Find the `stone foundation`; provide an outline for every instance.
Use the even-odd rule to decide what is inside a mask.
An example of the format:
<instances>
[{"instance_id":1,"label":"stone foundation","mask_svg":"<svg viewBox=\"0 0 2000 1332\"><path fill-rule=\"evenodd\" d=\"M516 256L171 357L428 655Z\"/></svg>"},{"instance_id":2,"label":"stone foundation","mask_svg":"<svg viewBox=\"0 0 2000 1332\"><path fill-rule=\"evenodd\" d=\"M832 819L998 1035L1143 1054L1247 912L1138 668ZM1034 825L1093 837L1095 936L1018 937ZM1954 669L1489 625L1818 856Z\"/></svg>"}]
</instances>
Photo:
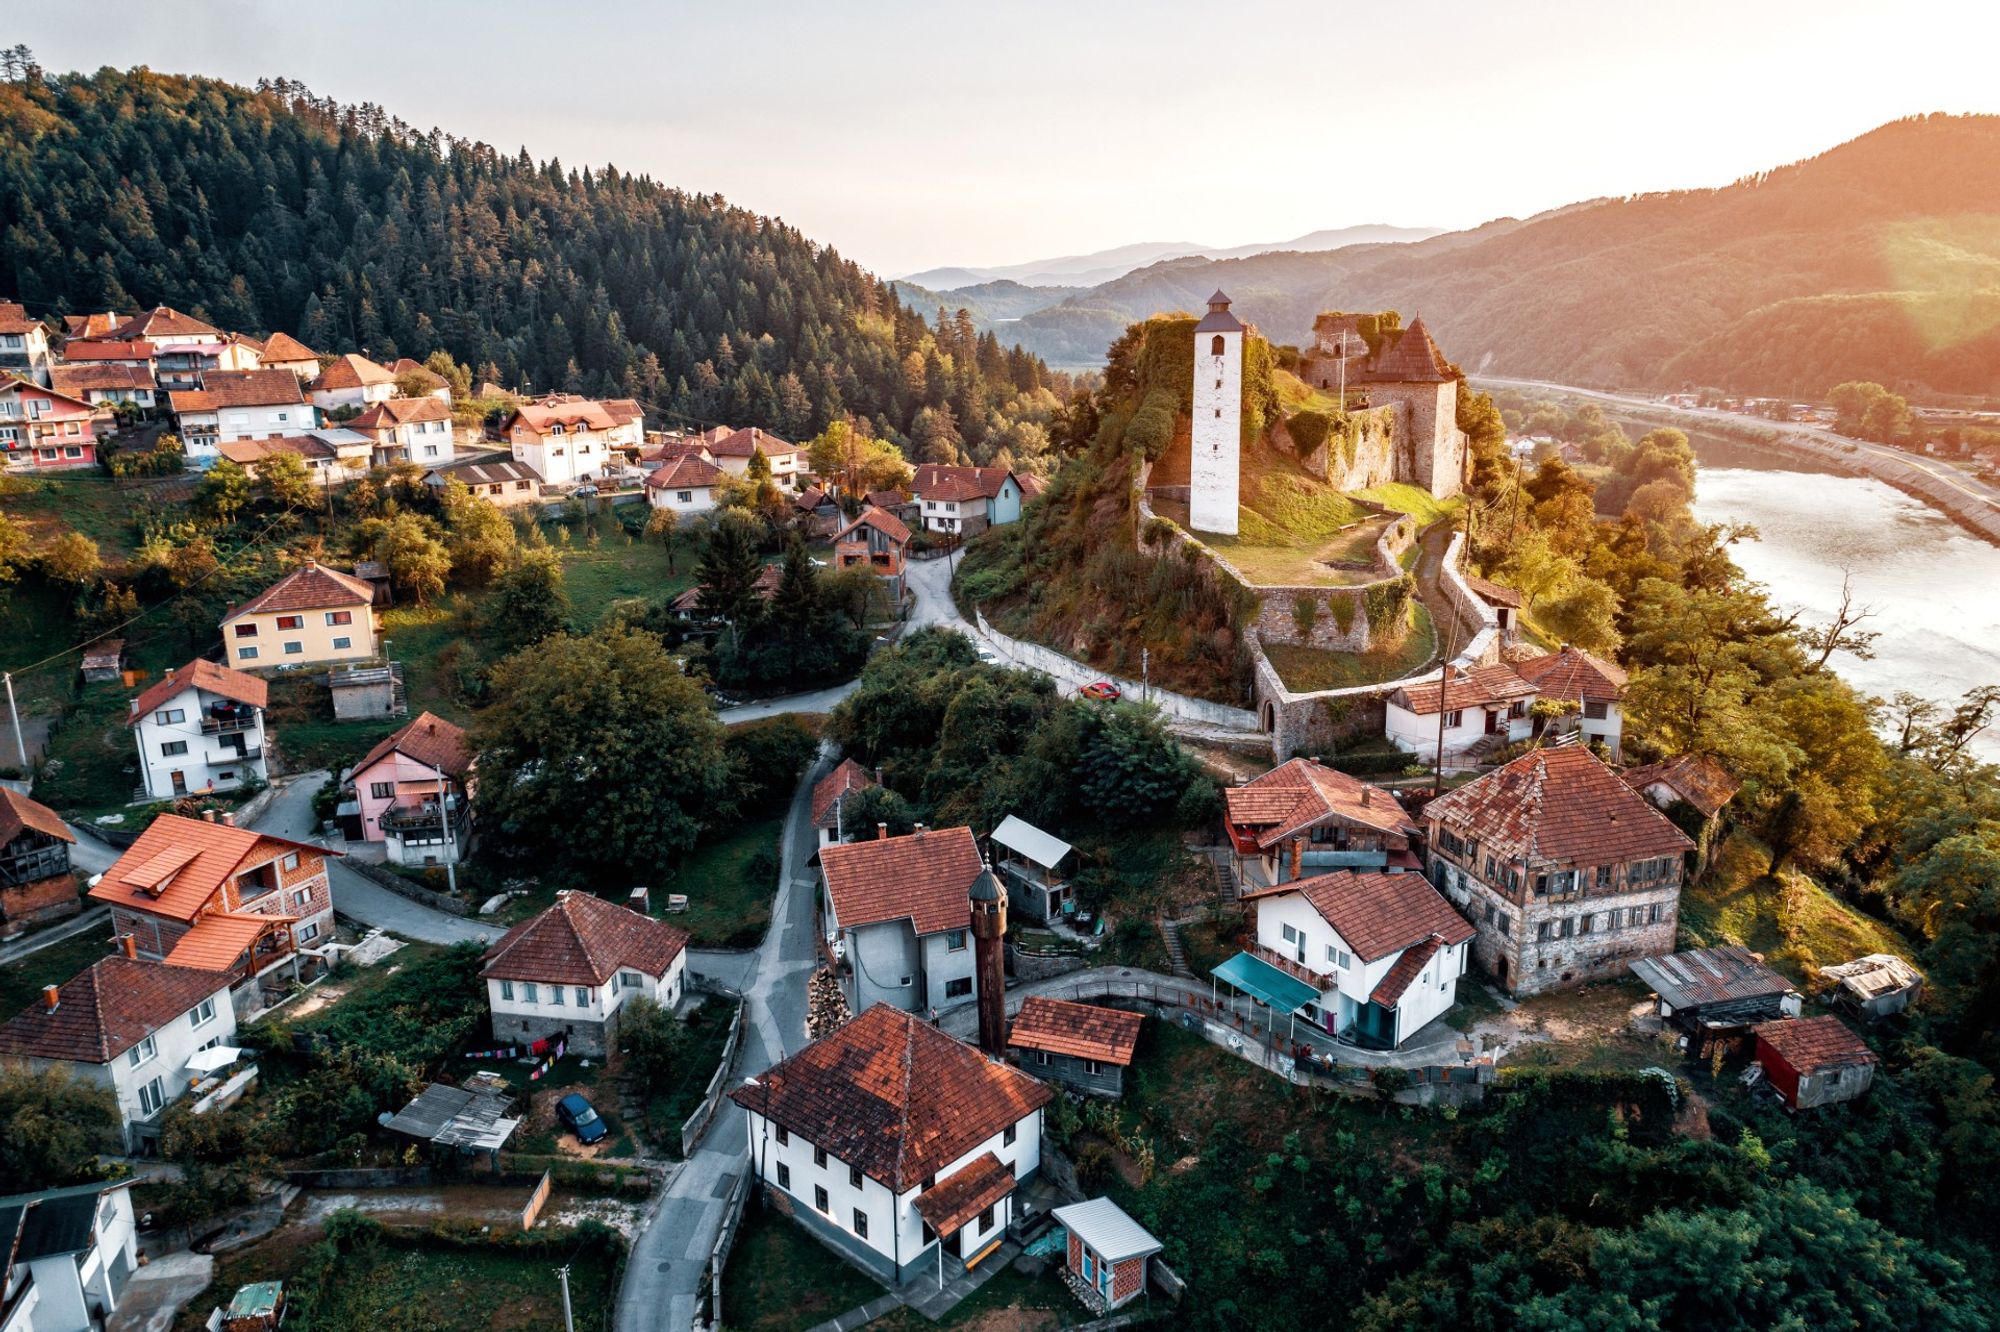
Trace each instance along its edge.
<instances>
[{"instance_id":1,"label":"stone foundation","mask_svg":"<svg viewBox=\"0 0 2000 1332\"><path fill-rule=\"evenodd\" d=\"M12 933L27 925L63 919L79 914L82 908L77 882L73 874L62 874L28 883L0 888L0 919L7 933Z\"/></svg>"},{"instance_id":2,"label":"stone foundation","mask_svg":"<svg viewBox=\"0 0 2000 1332\"><path fill-rule=\"evenodd\" d=\"M531 1044L538 1039L568 1037L567 1054L602 1058L607 1055L616 1038L616 1015L603 1022L573 1017L568 1019L517 1014L493 1013L492 1018L495 1044Z\"/></svg>"}]
</instances>

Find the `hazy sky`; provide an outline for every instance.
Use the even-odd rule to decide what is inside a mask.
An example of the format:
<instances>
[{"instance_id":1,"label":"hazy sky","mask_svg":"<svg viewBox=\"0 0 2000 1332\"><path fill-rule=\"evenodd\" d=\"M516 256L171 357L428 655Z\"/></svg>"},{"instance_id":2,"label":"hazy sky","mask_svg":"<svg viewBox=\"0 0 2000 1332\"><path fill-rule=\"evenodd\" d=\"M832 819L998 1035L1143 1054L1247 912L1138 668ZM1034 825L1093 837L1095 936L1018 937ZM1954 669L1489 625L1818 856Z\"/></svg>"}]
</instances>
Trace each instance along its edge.
<instances>
[{"instance_id":1,"label":"hazy sky","mask_svg":"<svg viewBox=\"0 0 2000 1332\"><path fill-rule=\"evenodd\" d=\"M1368 221L1455 227L1599 196L1712 184L1813 154L1892 118L1931 110L2000 112L1994 64L2000 5L1783 0L1505 0L1090 3L641 3L636 0L288 3L283 0L8 0L0 41L26 41L49 69L140 65L242 80L285 74L345 102L375 101L408 122L575 164L608 162L779 216L889 276L937 265L1009 263L1145 240L1242 244Z\"/></svg>"}]
</instances>

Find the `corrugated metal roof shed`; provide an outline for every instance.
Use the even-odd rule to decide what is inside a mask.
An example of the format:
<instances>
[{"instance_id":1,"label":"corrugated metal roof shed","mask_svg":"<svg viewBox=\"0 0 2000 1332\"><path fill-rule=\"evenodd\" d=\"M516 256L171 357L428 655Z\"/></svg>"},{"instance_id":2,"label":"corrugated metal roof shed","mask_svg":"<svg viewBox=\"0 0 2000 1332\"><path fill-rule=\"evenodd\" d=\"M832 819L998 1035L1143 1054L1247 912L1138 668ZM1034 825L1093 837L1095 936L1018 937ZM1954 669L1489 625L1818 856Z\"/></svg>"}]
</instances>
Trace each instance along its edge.
<instances>
[{"instance_id":1,"label":"corrugated metal roof shed","mask_svg":"<svg viewBox=\"0 0 2000 1332\"><path fill-rule=\"evenodd\" d=\"M1631 970L1673 1008L1679 1009L1791 992L1795 988L1789 980L1768 968L1744 947L1732 945L1640 959L1631 963Z\"/></svg>"},{"instance_id":2,"label":"corrugated metal roof shed","mask_svg":"<svg viewBox=\"0 0 2000 1332\"><path fill-rule=\"evenodd\" d=\"M1053 1214L1057 1221L1105 1261L1115 1263L1131 1258L1159 1253L1164 1246L1109 1198L1101 1197L1056 1209Z\"/></svg>"}]
</instances>

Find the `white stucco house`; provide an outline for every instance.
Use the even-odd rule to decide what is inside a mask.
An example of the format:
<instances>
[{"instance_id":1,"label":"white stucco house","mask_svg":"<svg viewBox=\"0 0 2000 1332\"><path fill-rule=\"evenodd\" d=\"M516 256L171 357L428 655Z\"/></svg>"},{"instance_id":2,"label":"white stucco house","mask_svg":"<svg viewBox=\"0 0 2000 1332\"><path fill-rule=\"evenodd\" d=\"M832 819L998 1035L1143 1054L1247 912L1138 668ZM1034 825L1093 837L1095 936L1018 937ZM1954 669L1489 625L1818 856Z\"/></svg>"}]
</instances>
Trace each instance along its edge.
<instances>
[{"instance_id":1,"label":"white stucco house","mask_svg":"<svg viewBox=\"0 0 2000 1332\"><path fill-rule=\"evenodd\" d=\"M827 846L820 851L823 884L822 925L852 1012L860 1012L880 1002L918 1014L945 1010L977 999L969 891L984 867L969 827L927 830L920 825L913 834L889 838L882 827L875 839Z\"/></svg>"},{"instance_id":2,"label":"white stucco house","mask_svg":"<svg viewBox=\"0 0 2000 1332\"><path fill-rule=\"evenodd\" d=\"M517 407L501 428L514 459L532 468L545 484L552 486L597 479L624 463L625 450L636 450L644 444L643 413L634 399L591 400L568 394L552 394Z\"/></svg>"},{"instance_id":3,"label":"white stucco house","mask_svg":"<svg viewBox=\"0 0 2000 1332\"><path fill-rule=\"evenodd\" d=\"M195 792L234 790L250 781L267 780L265 709L268 703L268 684L264 679L199 658L173 671L140 694L131 705L127 723L135 735L145 793L154 800L165 800Z\"/></svg>"},{"instance_id":4,"label":"white stucco house","mask_svg":"<svg viewBox=\"0 0 2000 1332\"><path fill-rule=\"evenodd\" d=\"M654 509L666 510L685 515L709 512L717 507L716 488L721 484L724 472L713 464L698 456L689 455L660 465L645 476L644 489L648 505Z\"/></svg>"},{"instance_id":5,"label":"white stucco house","mask_svg":"<svg viewBox=\"0 0 2000 1332\"><path fill-rule=\"evenodd\" d=\"M1398 748L1415 755L1433 755L1441 743L1447 760L1479 747L1498 747L1529 738L1535 731L1529 708L1538 691L1510 666L1502 663L1465 670L1447 665L1448 680L1401 686L1385 699L1385 734Z\"/></svg>"},{"instance_id":6,"label":"white stucco house","mask_svg":"<svg viewBox=\"0 0 2000 1332\"><path fill-rule=\"evenodd\" d=\"M452 462L456 455L456 435L449 403L434 396L411 398L389 398L372 404L345 423L345 427L374 441L373 463L387 467L406 460L429 468Z\"/></svg>"},{"instance_id":7,"label":"white stucco house","mask_svg":"<svg viewBox=\"0 0 2000 1332\"><path fill-rule=\"evenodd\" d=\"M1555 723L1560 729L1579 728L1585 743L1601 743L1615 762L1622 751L1622 701L1628 677L1622 668L1573 646L1565 646L1557 652L1517 662L1515 668L1521 677L1537 689L1539 698L1574 704L1577 711Z\"/></svg>"},{"instance_id":8,"label":"white stucco house","mask_svg":"<svg viewBox=\"0 0 2000 1332\"><path fill-rule=\"evenodd\" d=\"M1006 468L937 464L919 464L914 471L912 491L920 513L922 527L928 531L974 535L988 527L1008 524L1019 520L1024 500L1023 489L1014 474Z\"/></svg>"},{"instance_id":9,"label":"white stucco house","mask_svg":"<svg viewBox=\"0 0 2000 1332\"><path fill-rule=\"evenodd\" d=\"M614 1047L619 1014L629 1001L643 997L672 1012L686 994L688 932L586 892L563 891L550 908L509 930L485 955L481 975L486 984L494 1039L501 1043L529 1043L546 1038L565 1038L570 1053L602 1057Z\"/></svg>"},{"instance_id":10,"label":"white stucco house","mask_svg":"<svg viewBox=\"0 0 2000 1332\"><path fill-rule=\"evenodd\" d=\"M1053 1095L1046 1084L892 1006L878 1003L844 1026L739 1086L729 1094L745 1110L750 1171L780 1208L856 1265L887 1283L935 1276L941 1285L979 1261L1001 1242L1013 1217L1015 1189L1041 1170L1042 1110Z\"/></svg>"},{"instance_id":11,"label":"white stucco house","mask_svg":"<svg viewBox=\"0 0 2000 1332\"><path fill-rule=\"evenodd\" d=\"M1297 1016L1329 1033L1375 1048L1395 1048L1451 1007L1476 932L1420 874L1338 871L1243 894L1256 910L1255 956L1314 988L1318 997L1304 1004Z\"/></svg>"},{"instance_id":12,"label":"white stucco house","mask_svg":"<svg viewBox=\"0 0 2000 1332\"><path fill-rule=\"evenodd\" d=\"M41 999L0 1025L0 1056L38 1070L60 1065L79 1081L112 1090L118 1104L124 1149L132 1152L157 1139L164 1108L197 1087L220 1088L228 1079L218 1076L235 1062L237 1018L230 996L231 977L213 971L138 959L133 938L125 937L126 952L102 959L60 987L48 987ZM217 1051L212 1058L197 1058L205 1051Z\"/></svg>"},{"instance_id":13,"label":"white stucco house","mask_svg":"<svg viewBox=\"0 0 2000 1332\"><path fill-rule=\"evenodd\" d=\"M361 411L370 405L395 397L397 392L394 374L387 368L364 356L348 353L334 358L326 364L308 386L313 403L323 412Z\"/></svg>"},{"instance_id":14,"label":"white stucco house","mask_svg":"<svg viewBox=\"0 0 2000 1332\"><path fill-rule=\"evenodd\" d=\"M304 398L297 377L287 370L208 370L201 375L201 387L170 392L168 397L189 465L204 470L215 465L222 442L296 436L315 430L320 424L318 408Z\"/></svg>"},{"instance_id":15,"label":"white stucco house","mask_svg":"<svg viewBox=\"0 0 2000 1332\"><path fill-rule=\"evenodd\" d=\"M130 1180L89 1183L0 1198L0 1251L5 1253L4 1275L0 1275L0 1332L85 1332L102 1326L119 1308L137 1263L137 1237Z\"/></svg>"}]
</instances>

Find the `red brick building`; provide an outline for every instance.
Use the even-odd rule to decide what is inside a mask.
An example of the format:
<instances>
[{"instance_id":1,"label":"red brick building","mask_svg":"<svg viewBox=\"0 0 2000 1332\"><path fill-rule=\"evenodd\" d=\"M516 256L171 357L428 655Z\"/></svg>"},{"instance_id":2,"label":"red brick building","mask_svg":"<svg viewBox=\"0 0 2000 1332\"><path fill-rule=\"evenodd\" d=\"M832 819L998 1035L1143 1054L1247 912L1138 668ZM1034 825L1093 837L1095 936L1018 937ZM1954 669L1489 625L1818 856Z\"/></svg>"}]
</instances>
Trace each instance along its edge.
<instances>
[{"instance_id":1,"label":"red brick building","mask_svg":"<svg viewBox=\"0 0 2000 1332\"><path fill-rule=\"evenodd\" d=\"M70 864L70 848L75 839L56 812L8 788L0 787L0 926L12 934L27 924L73 916L81 910L77 883Z\"/></svg>"}]
</instances>

